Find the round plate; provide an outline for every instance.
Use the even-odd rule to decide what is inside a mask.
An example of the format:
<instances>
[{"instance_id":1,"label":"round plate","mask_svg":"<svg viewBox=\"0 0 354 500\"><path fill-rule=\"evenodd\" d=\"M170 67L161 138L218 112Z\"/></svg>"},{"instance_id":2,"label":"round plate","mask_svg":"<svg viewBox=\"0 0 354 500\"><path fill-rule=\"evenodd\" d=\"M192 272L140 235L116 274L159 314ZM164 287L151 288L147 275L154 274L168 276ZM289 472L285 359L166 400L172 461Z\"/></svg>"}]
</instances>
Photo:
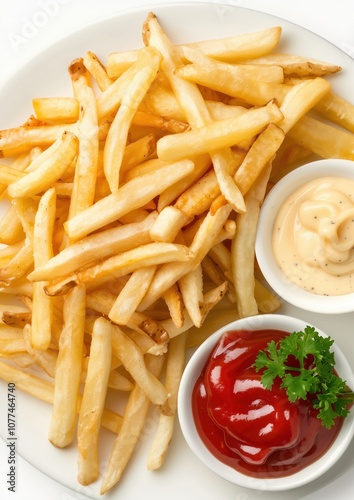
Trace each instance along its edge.
<instances>
[{"instance_id":1,"label":"round plate","mask_svg":"<svg viewBox=\"0 0 354 500\"><path fill-rule=\"evenodd\" d=\"M283 26L283 37L278 50L300 54L338 64L343 68L342 73L332 78L334 90L350 100L352 93L352 83L354 79L354 63L352 59L325 40L298 26L267 14L229 5L225 11L220 4L175 4L136 10L103 20L76 33L45 49L25 66L0 89L0 129L19 125L32 113L31 100L35 97L60 96L72 95L71 84L67 69L72 60L85 54L89 50L95 52L104 62L110 52L141 47L141 27L150 9L154 11L173 42L180 43L204 39L217 38L255 31L277 25ZM210 473L193 455L184 441L177 423L175 434L162 469L156 472L146 471L147 454L156 423L157 414L151 413L148 418L134 455L117 487L105 496L108 500L117 494L122 498L167 498L174 500L185 498L201 498L211 500L216 498L258 500L260 493L236 487ZM86 488L77 483L77 453L75 444L64 450L55 449L47 440L51 411L51 406L17 391L17 427L18 431L17 450L19 454L45 474L75 491L94 499L103 499L99 494L100 480ZM328 318L309 314L283 303L282 313L296 316L316 325L332 336L347 355L352 366L354 366L354 351L351 346L351 325L354 321L354 314ZM341 487L353 488L353 480L347 472L350 468L354 473L354 449L353 442L343 459L319 481L287 493L287 499L295 500L311 494L311 499L320 498L331 489L337 480L341 482ZM103 433L100 454L101 466L104 471L111 445L111 435ZM0 380L0 401L6 401L7 385ZM264 500L277 499L277 494L264 491L260 494ZM1 436L6 439L5 425L1 425Z\"/></svg>"}]
</instances>

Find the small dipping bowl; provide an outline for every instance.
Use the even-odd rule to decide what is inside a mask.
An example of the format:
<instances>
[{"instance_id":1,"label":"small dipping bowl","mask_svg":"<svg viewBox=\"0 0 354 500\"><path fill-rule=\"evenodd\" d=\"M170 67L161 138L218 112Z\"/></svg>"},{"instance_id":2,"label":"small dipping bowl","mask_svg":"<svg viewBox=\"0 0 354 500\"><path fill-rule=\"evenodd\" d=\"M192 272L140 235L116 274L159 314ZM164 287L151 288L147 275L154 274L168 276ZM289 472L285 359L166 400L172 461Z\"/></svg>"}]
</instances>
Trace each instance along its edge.
<instances>
[{"instance_id":1,"label":"small dipping bowl","mask_svg":"<svg viewBox=\"0 0 354 500\"><path fill-rule=\"evenodd\" d=\"M193 415L192 406L192 394L194 386L206 363L211 353L223 334L228 331L241 329L254 331L268 329L286 331L291 333L295 331L302 331L309 323L297 318L278 314L266 314L240 319L226 325L218 330L205 341L201 345L194 353L188 362L181 380L178 398L178 412L181 429L187 443L192 451L200 461L214 473L226 480L239 486L261 491L279 491L293 489L311 482L329 470L340 458L349 446L354 434L354 414L352 410L345 419L337 437L327 452L316 461L300 471L288 476L279 478L258 478L245 475L218 460L207 448L198 434ZM354 387L354 376L349 363L335 342L332 346L336 362L336 370L339 376L346 381L349 387ZM317 332L321 335L326 336L326 334L316 327Z\"/></svg>"},{"instance_id":2,"label":"small dipping bowl","mask_svg":"<svg viewBox=\"0 0 354 500\"><path fill-rule=\"evenodd\" d=\"M282 299L295 306L308 311L325 314L340 314L354 311L354 292L340 295L323 295L317 294L300 287L284 274L278 263L274 254L272 241L273 229L279 210L287 199L298 189L309 182L319 178L332 177L340 177L354 181L354 161L335 159L327 159L312 162L299 167L279 180L267 195L261 208L257 232L255 250L258 264L266 281L277 295Z\"/></svg>"}]
</instances>

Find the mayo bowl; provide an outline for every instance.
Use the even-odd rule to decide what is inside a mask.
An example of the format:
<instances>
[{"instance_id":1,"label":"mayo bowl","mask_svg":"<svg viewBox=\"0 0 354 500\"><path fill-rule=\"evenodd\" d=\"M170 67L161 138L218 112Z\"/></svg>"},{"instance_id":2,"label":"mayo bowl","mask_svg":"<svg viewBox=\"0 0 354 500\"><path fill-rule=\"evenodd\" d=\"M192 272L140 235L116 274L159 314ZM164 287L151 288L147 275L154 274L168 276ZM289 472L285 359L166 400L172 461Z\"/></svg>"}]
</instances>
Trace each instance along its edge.
<instances>
[{"instance_id":1,"label":"mayo bowl","mask_svg":"<svg viewBox=\"0 0 354 500\"><path fill-rule=\"evenodd\" d=\"M260 491L278 491L294 489L310 482L327 472L341 457L351 442L354 432L354 415L353 411L345 418L337 436L328 449L319 458L302 469L289 475L280 477L252 477L241 472L232 466L226 464L214 453L201 437L198 427L195 412L195 402L193 407L194 389L199 378L220 340L228 332L238 330L245 330L253 336L257 336L259 330L277 330L291 333L301 331L309 324L303 320L289 316L277 314L266 314L240 319L226 325L219 329L198 347L188 362L181 380L178 397L178 412L181 429L186 441L194 455L210 470L222 478L238 486ZM346 381L349 388L354 386L354 376L350 366L344 355L334 342L330 349L334 352L335 362L335 368L339 376ZM315 327L319 335L326 337L325 333ZM205 406L205 402L201 403L197 400L198 407ZM226 356L230 359L231 355L227 351ZM228 398L226 398L224 404L228 404ZM265 404L264 409L269 405Z\"/></svg>"},{"instance_id":2,"label":"mayo bowl","mask_svg":"<svg viewBox=\"0 0 354 500\"><path fill-rule=\"evenodd\" d=\"M331 314L354 312L354 161L338 159L327 159L312 162L300 167L283 177L268 193L261 208L257 231L255 251L258 264L266 281L279 297L289 303L302 309L318 313Z\"/></svg>"}]
</instances>

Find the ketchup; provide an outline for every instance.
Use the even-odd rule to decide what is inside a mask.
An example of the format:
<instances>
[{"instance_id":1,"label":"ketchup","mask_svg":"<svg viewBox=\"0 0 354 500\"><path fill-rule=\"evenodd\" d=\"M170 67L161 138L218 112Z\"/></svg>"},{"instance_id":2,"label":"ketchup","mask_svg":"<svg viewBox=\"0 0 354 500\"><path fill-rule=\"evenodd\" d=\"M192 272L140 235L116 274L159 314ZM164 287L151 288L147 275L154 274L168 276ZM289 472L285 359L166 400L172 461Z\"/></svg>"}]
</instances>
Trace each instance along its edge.
<instances>
[{"instance_id":1,"label":"ketchup","mask_svg":"<svg viewBox=\"0 0 354 500\"><path fill-rule=\"evenodd\" d=\"M341 427L343 419L337 417L335 425L328 429L322 426L310 399L290 402L284 389L280 387L281 380L276 377L271 391L264 388L261 382L261 374L252 366L260 350L266 350L268 342L281 340L288 332L273 330L249 331L240 330L226 332L215 347L194 387L192 398L193 415L198 432L202 440L211 453L221 461L246 475L261 478L277 478L287 476L299 471L320 458L333 443Z\"/></svg>"}]
</instances>

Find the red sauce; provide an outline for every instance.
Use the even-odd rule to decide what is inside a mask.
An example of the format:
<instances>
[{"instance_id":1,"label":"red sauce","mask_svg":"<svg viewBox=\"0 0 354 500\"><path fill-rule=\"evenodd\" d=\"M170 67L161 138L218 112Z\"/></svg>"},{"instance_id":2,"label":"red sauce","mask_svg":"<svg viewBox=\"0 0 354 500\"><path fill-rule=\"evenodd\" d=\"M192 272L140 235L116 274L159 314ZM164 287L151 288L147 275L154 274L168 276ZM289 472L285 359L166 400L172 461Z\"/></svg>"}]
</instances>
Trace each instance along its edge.
<instances>
[{"instance_id":1,"label":"red sauce","mask_svg":"<svg viewBox=\"0 0 354 500\"><path fill-rule=\"evenodd\" d=\"M261 372L256 372L252 366L259 351L265 349L270 340L279 340L289 333L281 331L264 330L256 332L240 331L229 331L224 334L212 353L195 385L192 398L193 413L197 429L205 445L218 459L244 474L259 478L274 478L287 476L299 471L320 458L333 443L341 427L343 419L338 417L335 425L329 430L322 426L312 405L310 400L300 400L290 404L284 389L280 388L280 380L276 379L271 391L264 388L261 383Z\"/></svg>"}]
</instances>

